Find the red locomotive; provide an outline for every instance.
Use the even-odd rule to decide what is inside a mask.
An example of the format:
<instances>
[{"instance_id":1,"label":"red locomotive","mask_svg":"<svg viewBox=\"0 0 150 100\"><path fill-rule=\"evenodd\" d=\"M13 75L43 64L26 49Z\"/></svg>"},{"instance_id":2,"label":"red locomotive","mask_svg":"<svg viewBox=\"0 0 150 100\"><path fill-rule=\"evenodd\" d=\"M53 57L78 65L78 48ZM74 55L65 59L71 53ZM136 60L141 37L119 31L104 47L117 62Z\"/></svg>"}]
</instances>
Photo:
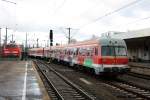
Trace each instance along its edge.
<instances>
[{"instance_id":1,"label":"red locomotive","mask_svg":"<svg viewBox=\"0 0 150 100\"><path fill-rule=\"evenodd\" d=\"M128 72L130 68L129 69L128 65L127 48L125 43L124 40L118 39L106 38L103 38L99 39L91 40L79 42L73 44L58 46L53 46L50 48L34 48L29 50L29 56L31 56L43 58L48 58L53 60L57 60L59 62L64 62L69 64L70 65L75 67L76 64L79 68L84 68L88 69L98 75L101 74L107 74L111 73L120 74Z\"/></svg>"},{"instance_id":2,"label":"red locomotive","mask_svg":"<svg viewBox=\"0 0 150 100\"><path fill-rule=\"evenodd\" d=\"M3 46L2 52L2 56L5 57L13 57L11 56L16 57L20 57L21 56L21 52L22 50L19 44L18 46L16 43L8 43L8 44Z\"/></svg>"}]
</instances>

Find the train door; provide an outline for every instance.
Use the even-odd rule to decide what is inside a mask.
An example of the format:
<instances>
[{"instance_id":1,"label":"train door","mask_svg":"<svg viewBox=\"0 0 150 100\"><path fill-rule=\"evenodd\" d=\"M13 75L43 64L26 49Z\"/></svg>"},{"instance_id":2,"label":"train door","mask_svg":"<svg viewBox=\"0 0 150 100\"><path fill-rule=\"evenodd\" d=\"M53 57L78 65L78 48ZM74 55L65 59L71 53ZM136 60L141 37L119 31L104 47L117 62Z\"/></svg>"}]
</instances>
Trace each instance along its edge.
<instances>
[{"instance_id":1,"label":"train door","mask_svg":"<svg viewBox=\"0 0 150 100\"><path fill-rule=\"evenodd\" d=\"M101 60L101 52L100 54L101 51L100 46L95 46L93 52L94 50L92 58L93 60L93 65L94 73L98 75L101 73L99 72L103 72L103 68Z\"/></svg>"},{"instance_id":2,"label":"train door","mask_svg":"<svg viewBox=\"0 0 150 100\"><path fill-rule=\"evenodd\" d=\"M68 60L69 58L69 64L70 66L74 66L74 64L77 64L77 53L78 51L77 50L79 49L75 48L70 48L70 54Z\"/></svg>"},{"instance_id":3,"label":"train door","mask_svg":"<svg viewBox=\"0 0 150 100\"><path fill-rule=\"evenodd\" d=\"M78 61L78 62L79 65L83 65L84 63L84 59L86 55L85 51L86 51L85 47L81 47L83 48L79 48Z\"/></svg>"},{"instance_id":4,"label":"train door","mask_svg":"<svg viewBox=\"0 0 150 100\"><path fill-rule=\"evenodd\" d=\"M92 68L93 67L93 63L94 51L94 47L90 46L88 47L86 47L85 52L84 65L85 66L89 68Z\"/></svg>"}]
</instances>

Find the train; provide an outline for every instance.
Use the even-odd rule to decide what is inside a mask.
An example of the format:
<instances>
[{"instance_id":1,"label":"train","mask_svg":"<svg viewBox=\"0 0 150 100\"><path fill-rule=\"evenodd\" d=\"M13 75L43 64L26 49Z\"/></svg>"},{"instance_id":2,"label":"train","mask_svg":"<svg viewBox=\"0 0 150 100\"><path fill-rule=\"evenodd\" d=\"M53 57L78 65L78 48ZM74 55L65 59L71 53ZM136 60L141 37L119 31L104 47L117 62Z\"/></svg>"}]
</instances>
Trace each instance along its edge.
<instances>
[{"instance_id":1,"label":"train","mask_svg":"<svg viewBox=\"0 0 150 100\"><path fill-rule=\"evenodd\" d=\"M28 54L30 57L46 59L53 61L61 62L69 64L69 66L87 69L97 75L108 74L113 74L117 75L126 73L130 71L130 67L128 66L128 62L127 47L124 40L120 39L108 38L97 38L99 39L88 40L70 44L55 46L48 47L44 48L33 48L28 50Z\"/></svg>"},{"instance_id":2,"label":"train","mask_svg":"<svg viewBox=\"0 0 150 100\"><path fill-rule=\"evenodd\" d=\"M22 50L21 46L15 43L9 43L4 45L3 44L2 51L2 57L21 57L21 54Z\"/></svg>"}]
</instances>

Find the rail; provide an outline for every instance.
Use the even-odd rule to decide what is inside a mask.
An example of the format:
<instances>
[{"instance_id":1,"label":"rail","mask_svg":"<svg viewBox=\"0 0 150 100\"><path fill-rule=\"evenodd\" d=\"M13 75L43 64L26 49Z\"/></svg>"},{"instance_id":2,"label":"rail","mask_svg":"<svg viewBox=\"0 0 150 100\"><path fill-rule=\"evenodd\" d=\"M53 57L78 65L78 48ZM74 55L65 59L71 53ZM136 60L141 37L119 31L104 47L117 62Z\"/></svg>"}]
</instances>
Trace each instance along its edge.
<instances>
[{"instance_id":1,"label":"rail","mask_svg":"<svg viewBox=\"0 0 150 100\"><path fill-rule=\"evenodd\" d=\"M43 75L46 79L47 81L50 86L50 88L51 86L54 92L55 90L55 95L59 96L58 97L58 99L63 100L77 100L75 99L84 100L95 100L95 98L89 95L85 92L82 89L78 88L78 86L73 83L65 77L59 73L54 70L55 69L50 68L50 66L41 61L34 61L36 64L38 68Z\"/></svg>"}]
</instances>

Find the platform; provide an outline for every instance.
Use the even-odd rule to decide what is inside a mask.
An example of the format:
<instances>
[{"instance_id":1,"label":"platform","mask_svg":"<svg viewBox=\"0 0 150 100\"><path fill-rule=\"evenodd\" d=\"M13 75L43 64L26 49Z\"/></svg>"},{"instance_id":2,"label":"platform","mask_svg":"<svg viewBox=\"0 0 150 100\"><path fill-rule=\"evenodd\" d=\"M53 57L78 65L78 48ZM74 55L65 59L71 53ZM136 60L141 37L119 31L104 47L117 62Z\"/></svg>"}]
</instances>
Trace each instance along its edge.
<instances>
[{"instance_id":1,"label":"platform","mask_svg":"<svg viewBox=\"0 0 150 100\"><path fill-rule=\"evenodd\" d=\"M141 74L148 75L150 76L150 63L146 63L136 62L129 62L129 66L131 67L131 71L137 73Z\"/></svg>"},{"instance_id":2,"label":"platform","mask_svg":"<svg viewBox=\"0 0 150 100\"><path fill-rule=\"evenodd\" d=\"M140 67L145 67L150 68L150 63L146 63L136 62L129 62L130 67L131 66L133 66L137 67L135 66Z\"/></svg>"},{"instance_id":3,"label":"platform","mask_svg":"<svg viewBox=\"0 0 150 100\"><path fill-rule=\"evenodd\" d=\"M0 100L49 100L49 99L48 95L40 78L36 71L36 70L32 61L0 61Z\"/></svg>"}]
</instances>

